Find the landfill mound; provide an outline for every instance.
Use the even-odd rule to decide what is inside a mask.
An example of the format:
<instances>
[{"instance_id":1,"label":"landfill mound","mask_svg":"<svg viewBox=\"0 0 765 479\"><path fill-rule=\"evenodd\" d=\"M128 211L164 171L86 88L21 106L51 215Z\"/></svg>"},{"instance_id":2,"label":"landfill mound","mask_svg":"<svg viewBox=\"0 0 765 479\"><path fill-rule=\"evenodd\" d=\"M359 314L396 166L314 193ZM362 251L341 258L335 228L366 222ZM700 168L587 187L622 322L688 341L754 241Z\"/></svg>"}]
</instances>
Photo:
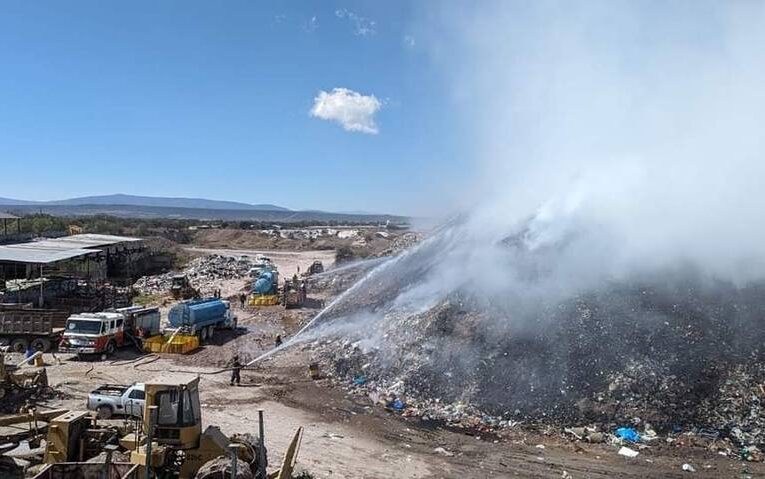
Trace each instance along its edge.
<instances>
[{"instance_id":1,"label":"landfill mound","mask_svg":"<svg viewBox=\"0 0 765 479\"><path fill-rule=\"evenodd\" d=\"M217 282L221 280L238 279L244 278L255 264L255 258L244 256L238 258L234 257L218 255L209 255L193 259L181 272L170 272L158 275L141 277L132 285L139 293L153 295L166 293L170 291L173 276L180 274L186 275L191 286L205 293L211 292L216 288Z\"/></svg>"},{"instance_id":2,"label":"landfill mound","mask_svg":"<svg viewBox=\"0 0 765 479\"><path fill-rule=\"evenodd\" d=\"M481 261L481 257L466 257L460 237L466 232L454 226L434 235L419 246L380 265L371 265L362 277L315 318L304 339L313 339L312 352L337 379L356 391L409 414L473 426L502 427L520 423L564 426L600 424L603 431L622 424L650 423L658 431L709 429L742 445L765 443L761 403L765 398L765 369L761 347L765 334L765 283L740 285L707 277L690 266L652 273L585 283L582 288L562 289L550 271L576 239L569 238L535 251L524 247L523 233L509 235L491 245L510 257L509 269L498 269L514 279L508 283L494 277L498 270L490 268L489 283L480 284L471 273L448 275L456 269L444 269L443 263Z\"/></svg>"}]
</instances>

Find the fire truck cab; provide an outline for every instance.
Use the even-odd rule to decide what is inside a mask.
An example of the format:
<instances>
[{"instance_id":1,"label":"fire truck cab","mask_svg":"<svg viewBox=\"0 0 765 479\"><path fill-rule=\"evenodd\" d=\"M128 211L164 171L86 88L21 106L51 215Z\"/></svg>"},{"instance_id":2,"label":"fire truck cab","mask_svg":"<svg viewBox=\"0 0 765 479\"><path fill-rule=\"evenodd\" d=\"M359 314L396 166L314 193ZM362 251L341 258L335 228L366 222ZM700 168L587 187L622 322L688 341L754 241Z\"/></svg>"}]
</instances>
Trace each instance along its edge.
<instances>
[{"instance_id":1,"label":"fire truck cab","mask_svg":"<svg viewBox=\"0 0 765 479\"><path fill-rule=\"evenodd\" d=\"M101 312L99 313L82 313L70 316L67 320L63 337L59 345L59 351L65 353L75 353L79 355L89 355L93 354L112 355L118 347L124 346L125 338L125 317L122 313L110 312Z\"/></svg>"}]
</instances>

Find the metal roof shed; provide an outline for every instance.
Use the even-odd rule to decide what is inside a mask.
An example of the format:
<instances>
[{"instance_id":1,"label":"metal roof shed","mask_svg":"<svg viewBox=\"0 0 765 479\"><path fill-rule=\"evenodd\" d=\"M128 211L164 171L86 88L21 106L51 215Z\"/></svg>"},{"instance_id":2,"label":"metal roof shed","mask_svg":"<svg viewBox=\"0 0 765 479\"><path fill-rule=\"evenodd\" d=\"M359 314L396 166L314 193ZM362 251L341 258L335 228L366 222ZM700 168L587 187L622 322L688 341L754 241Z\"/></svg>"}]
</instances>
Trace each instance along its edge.
<instances>
[{"instance_id":1,"label":"metal roof shed","mask_svg":"<svg viewBox=\"0 0 765 479\"><path fill-rule=\"evenodd\" d=\"M28 246L18 247L16 244L11 246L0 246L0 262L30 263L35 264L47 264L77 257L85 256L98 253L98 251L85 249L58 249L36 248Z\"/></svg>"}]
</instances>

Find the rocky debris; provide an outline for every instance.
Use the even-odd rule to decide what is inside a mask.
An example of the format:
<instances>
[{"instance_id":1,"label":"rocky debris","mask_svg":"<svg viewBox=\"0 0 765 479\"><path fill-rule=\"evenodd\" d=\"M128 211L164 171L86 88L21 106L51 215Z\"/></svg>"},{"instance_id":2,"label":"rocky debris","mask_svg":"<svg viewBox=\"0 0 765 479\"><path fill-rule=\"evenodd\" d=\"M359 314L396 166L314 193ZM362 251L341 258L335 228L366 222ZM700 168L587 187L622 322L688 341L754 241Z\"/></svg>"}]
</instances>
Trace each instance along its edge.
<instances>
[{"instance_id":1,"label":"rocky debris","mask_svg":"<svg viewBox=\"0 0 765 479\"><path fill-rule=\"evenodd\" d=\"M393 238L389 247L380 252L375 255L377 257L394 256L416 245L423 239L423 235L421 233L411 232L407 232ZM391 236L383 236L387 239Z\"/></svg>"},{"instance_id":2,"label":"rocky debris","mask_svg":"<svg viewBox=\"0 0 765 479\"><path fill-rule=\"evenodd\" d=\"M145 276L138 279L133 286L140 294L156 295L169 292L172 284L172 277L179 274L186 275L191 285L205 294L211 293L218 286L217 282L221 280L239 279L247 277L249 271L255 264L256 258L247 256L235 257L216 255L211 255L196 258L190 262L184 269L178 272L171 272L153 276Z\"/></svg>"}]
</instances>

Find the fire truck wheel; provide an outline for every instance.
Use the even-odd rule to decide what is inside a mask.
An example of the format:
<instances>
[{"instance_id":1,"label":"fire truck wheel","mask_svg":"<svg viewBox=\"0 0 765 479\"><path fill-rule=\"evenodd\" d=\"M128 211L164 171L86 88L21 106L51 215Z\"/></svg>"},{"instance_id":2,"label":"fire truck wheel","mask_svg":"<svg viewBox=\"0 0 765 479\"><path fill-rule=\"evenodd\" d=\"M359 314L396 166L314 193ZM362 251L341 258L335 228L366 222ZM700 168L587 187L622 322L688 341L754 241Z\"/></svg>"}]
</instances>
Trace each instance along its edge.
<instances>
[{"instance_id":1,"label":"fire truck wheel","mask_svg":"<svg viewBox=\"0 0 765 479\"><path fill-rule=\"evenodd\" d=\"M114 342L115 341L109 341L107 344L106 349L106 353L108 356L112 356L114 354L116 350L116 346Z\"/></svg>"},{"instance_id":2,"label":"fire truck wheel","mask_svg":"<svg viewBox=\"0 0 765 479\"><path fill-rule=\"evenodd\" d=\"M51 344L49 340L44 338L37 338L32 341L31 345L34 350L44 352L50 352Z\"/></svg>"},{"instance_id":3,"label":"fire truck wheel","mask_svg":"<svg viewBox=\"0 0 765 479\"><path fill-rule=\"evenodd\" d=\"M16 338L18 339L14 339L11 343L11 347L12 351L19 353L24 353L27 349L29 344L27 340L22 338Z\"/></svg>"}]
</instances>

